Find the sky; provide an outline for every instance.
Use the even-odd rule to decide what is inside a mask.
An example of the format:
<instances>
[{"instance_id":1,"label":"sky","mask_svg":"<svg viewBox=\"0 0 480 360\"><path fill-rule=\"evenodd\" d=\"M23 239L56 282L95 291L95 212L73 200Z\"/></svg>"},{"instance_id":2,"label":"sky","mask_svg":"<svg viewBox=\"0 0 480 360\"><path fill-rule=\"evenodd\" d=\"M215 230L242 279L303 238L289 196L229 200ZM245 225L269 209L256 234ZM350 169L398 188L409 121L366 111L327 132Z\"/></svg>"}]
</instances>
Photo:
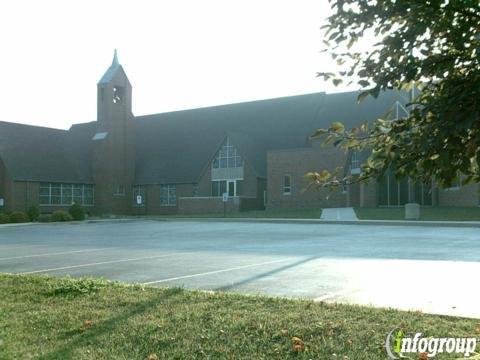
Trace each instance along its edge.
<instances>
[{"instance_id":1,"label":"sky","mask_svg":"<svg viewBox=\"0 0 480 360\"><path fill-rule=\"evenodd\" d=\"M118 49L119 60L126 72L133 87L133 115L140 115L323 91L330 92L342 90L316 77L317 72L335 70L335 64L327 54L320 52L323 47L321 27L330 12L328 0L213 0L115 1L16 0L0 2L0 120L5 121L67 129L73 124L96 120L96 84L111 63L114 49Z\"/></svg>"}]
</instances>

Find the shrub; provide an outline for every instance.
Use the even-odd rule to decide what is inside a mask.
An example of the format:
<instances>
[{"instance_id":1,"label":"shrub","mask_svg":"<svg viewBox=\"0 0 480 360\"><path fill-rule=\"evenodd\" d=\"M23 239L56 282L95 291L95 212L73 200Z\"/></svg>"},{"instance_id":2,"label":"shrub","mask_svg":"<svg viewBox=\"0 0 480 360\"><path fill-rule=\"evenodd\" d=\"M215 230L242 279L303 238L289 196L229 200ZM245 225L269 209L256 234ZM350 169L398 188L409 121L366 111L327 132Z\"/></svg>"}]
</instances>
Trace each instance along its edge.
<instances>
[{"instance_id":1,"label":"shrub","mask_svg":"<svg viewBox=\"0 0 480 360\"><path fill-rule=\"evenodd\" d=\"M38 222L40 222L44 223L52 221L51 220L51 216L48 214L40 214L38 218Z\"/></svg>"},{"instance_id":2,"label":"shrub","mask_svg":"<svg viewBox=\"0 0 480 360\"><path fill-rule=\"evenodd\" d=\"M36 206L32 206L27 210L27 214L31 222L37 221L40 214L39 208Z\"/></svg>"},{"instance_id":3,"label":"shrub","mask_svg":"<svg viewBox=\"0 0 480 360\"><path fill-rule=\"evenodd\" d=\"M4 213L0 213L0 224L5 224L10 222L10 216L8 214Z\"/></svg>"},{"instance_id":4,"label":"shrub","mask_svg":"<svg viewBox=\"0 0 480 360\"><path fill-rule=\"evenodd\" d=\"M53 222L57 222L72 221L72 217L68 212L61 210L56 210L58 211L54 211L51 216L51 221Z\"/></svg>"},{"instance_id":5,"label":"shrub","mask_svg":"<svg viewBox=\"0 0 480 360\"><path fill-rule=\"evenodd\" d=\"M29 218L27 214L25 212L19 211L15 211L11 213L10 218L10 222L13 223L20 223L29 222Z\"/></svg>"},{"instance_id":6,"label":"shrub","mask_svg":"<svg viewBox=\"0 0 480 360\"><path fill-rule=\"evenodd\" d=\"M3 209L1 211L0 209L0 213L10 216L12 212L11 210Z\"/></svg>"},{"instance_id":7,"label":"shrub","mask_svg":"<svg viewBox=\"0 0 480 360\"><path fill-rule=\"evenodd\" d=\"M69 213L73 219L74 220L84 220L85 218L85 214L84 210L79 203L75 202L69 209Z\"/></svg>"}]
</instances>

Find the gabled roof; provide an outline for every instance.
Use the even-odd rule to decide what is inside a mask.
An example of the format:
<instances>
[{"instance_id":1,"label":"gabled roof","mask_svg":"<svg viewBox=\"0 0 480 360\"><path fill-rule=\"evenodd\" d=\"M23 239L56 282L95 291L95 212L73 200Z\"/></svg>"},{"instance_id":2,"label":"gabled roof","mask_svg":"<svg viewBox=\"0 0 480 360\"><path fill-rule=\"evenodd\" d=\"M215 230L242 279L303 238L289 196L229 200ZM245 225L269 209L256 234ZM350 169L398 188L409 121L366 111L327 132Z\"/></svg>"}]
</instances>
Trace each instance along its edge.
<instances>
[{"instance_id":1,"label":"gabled roof","mask_svg":"<svg viewBox=\"0 0 480 360\"><path fill-rule=\"evenodd\" d=\"M135 184L178 183L196 183L227 135L259 177L266 177L266 153L270 150L302 148L309 145L309 136L318 128L326 128L334 121L341 121L349 128L385 115L397 100L403 103L407 102L399 93L391 91L381 95L378 99L369 98L360 104L356 101L358 92L352 92L331 94L318 93L181 111L142 116L133 119L136 159ZM69 131L11 123L0 122L0 155L10 176L17 180L92 183L91 165L93 137L99 130L97 121L73 125Z\"/></svg>"},{"instance_id":2,"label":"gabled roof","mask_svg":"<svg viewBox=\"0 0 480 360\"><path fill-rule=\"evenodd\" d=\"M318 93L196 109L136 117L134 121L136 134L136 184L167 183L189 183L198 181L202 171L227 134L238 149L252 166L259 177L266 177L266 154L268 150L297 148L308 146L308 139L315 129L328 127L333 121L341 121L348 127L356 126L367 120L372 121L386 114L396 101L404 102L399 93L391 91L381 95L378 99L369 98L357 105L358 92L351 92L330 94Z\"/></svg>"},{"instance_id":3,"label":"gabled roof","mask_svg":"<svg viewBox=\"0 0 480 360\"><path fill-rule=\"evenodd\" d=\"M90 165L86 166L86 162L81 160L85 150L80 150L83 146L69 131L4 122L0 122L0 154L9 175L15 180L64 182L87 183L91 182Z\"/></svg>"}]
</instances>

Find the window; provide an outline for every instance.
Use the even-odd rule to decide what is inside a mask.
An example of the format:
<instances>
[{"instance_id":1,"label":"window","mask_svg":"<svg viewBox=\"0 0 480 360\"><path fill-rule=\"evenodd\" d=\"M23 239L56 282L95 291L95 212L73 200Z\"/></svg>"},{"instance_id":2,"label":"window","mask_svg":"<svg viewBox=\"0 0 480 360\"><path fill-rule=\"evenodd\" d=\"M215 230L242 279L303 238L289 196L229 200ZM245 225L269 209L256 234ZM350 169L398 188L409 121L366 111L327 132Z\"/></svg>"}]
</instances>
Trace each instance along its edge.
<instances>
[{"instance_id":1,"label":"window","mask_svg":"<svg viewBox=\"0 0 480 360\"><path fill-rule=\"evenodd\" d=\"M133 202L134 206L145 206L146 195L145 188L141 186L137 186L133 187Z\"/></svg>"},{"instance_id":2,"label":"window","mask_svg":"<svg viewBox=\"0 0 480 360\"><path fill-rule=\"evenodd\" d=\"M51 195L50 200L51 200L50 204L61 205L62 203L62 197L61 199L62 191L62 184L51 184ZM67 203L65 204L71 204L71 202Z\"/></svg>"},{"instance_id":3,"label":"window","mask_svg":"<svg viewBox=\"0 0 480 360\"><path fill-rule=\"evenodd\" d=\"M350 168L351 174L360 174L360 163L357 151L352 151L351 156L350 164Z\"/></svg>"},{"instance_id":4,"label":"window","mask_svg":"<svg viewBox=\"0 0 480 360\"><path fill-rule=\"evenodd\" d=\"M243 166L243 161L240 155L237 150L230 142L228 136L226 140L220 149L215 156L212 165L213 168L234 168Z\"/></svg>"},{"instance_id":5,"label":"window","mask_svg":"<svg viewBox=\"0 0 480 360\"><path fill-rule=\"evenodd\" d=\"M72 186L68 186L67 184L61 184L61 201L60 203L68 204L72 204L73 203L72 190Z\"/></svg>"},{"instance_id":6,"label":"window","mask_svg":"<svg viewBox=\"0 0 480 360\"><path fill-rule=\"evenodd\" d=\"M83 185L83 205L94 205L94 189L93 185Z\"/></svg>"},{"instance_id":7,"label":"window","mask_svg":"<svg viewBox=\"0 0 480 360\"><path fill-rule=\"evenodd\" d=\"M85 184L72 184L50 183L41 183L39 191L39 205L66 205L68 206L76 202L82 205L90 206L94 205L94 189L93 185Z\"/></svg>"},{"instance_id":8,"label":"window","mask_svg":"<svg viewBox=\"0 0 480 360\"><path fill-rule=\"evenodd\" d=\"M39 203L42 205L46 205L50 204L50 199L51 195L50 188L50 184L48 184L42 183L41 185L40 183L39 195L40 195L39 199Z\"/></svg>"},{"instance_id":9,"label":"window","mask_svg":"<svg viewBox=\"0 0 480 360\"><path fill-rule=\"evenodd\" d=\"M114 190L113 195L116 196L125 196L125 191L126 193L125 187L124 185L116 184L114 186Z\"/></svg>"},{"instance_id":10,"label":"window","mask_svg":"<svg viewBox=\"0 0 480 360\"><path fill-rule=\"evenodd\" d=\"M108 134L108 132L98 132L100 133L96 133L92 138L93 142L94 141L102 140L106 138Z\"/></svg>"},{"instance_id":11,"label":"window","mask_svg":"<svg viewBox=\"0 0 480 360\"><path fill-rule=\"evenodd\" d=\"M118 104L124 103L123 102L125 90L124 87L116 86L113 89L113 103Z\"/></svg>"},{"instance_id":12,"label":"window","mask_svg":"<svg viewBox=\"0 0 480 360\"><path fill-rule=\"evenodd\" d=\"M175 206L176 204L176 186L174 185L161 185L160 190L160 205L163 206Z\"/></svg>"},{"instance_id":13,"label":"window","mask_svg":"<svg viewBox=\"0 0 480 360\"><path fill-rule=\"evenodd\" d=\"M283 191L284 195L290 195L291 193L291 175L285 175L284 178Z\"/></svg>"},{"instance_id":14,"label":"window","mask_svg":"<svg viewBox=\"0 0 480 360\"><path fill-rule=\"evenodd\" d=\"M72 188L73 192L73 202L77 202L77 203L81 204L83 200L83 185L75 184L74 184Z\"/></svg>"},{"instance_id":15,"label":"window","mask_svg":"<svg viewBox=\"0 0 480 360\"><path fill-rule=\"evenodd\" d=\"M228 193L230 197L243 195L243 180L239 179L233 180L226 180L212 181L212 191L211 195L214 197L221 197L224 193Z\"/></svg>"}]
</instances>

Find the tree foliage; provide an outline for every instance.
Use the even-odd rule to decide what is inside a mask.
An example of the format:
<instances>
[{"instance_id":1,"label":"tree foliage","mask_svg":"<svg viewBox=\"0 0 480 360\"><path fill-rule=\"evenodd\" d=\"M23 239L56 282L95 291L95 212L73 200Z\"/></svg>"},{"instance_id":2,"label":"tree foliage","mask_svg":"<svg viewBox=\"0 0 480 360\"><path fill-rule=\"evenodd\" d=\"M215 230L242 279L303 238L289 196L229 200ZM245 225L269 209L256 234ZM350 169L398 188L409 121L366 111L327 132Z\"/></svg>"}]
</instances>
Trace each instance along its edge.
<instances>
[{"instance_id":1,"label":"tree foliage","mask_svg":"<svg viewBox=\"0 0 480 360\"><path fill-rule=\"evenodd\" d=\"M450 186L459 173L463 173L464 183L480 180L480 0L329 0L334 11L325 27L325 43L328 50L339 66L338 73L318 73L323 77L337 84L347 81L367 89L360 94L359 101L368 96L378 97L383 91L394 89L408 92L414 86L420 90L407 105L409 113L407 117L393 121L387 117L354 129L344 129L343 124L335 123L328 129L319 129L311 138L327 137L328 141L349 150L371 149L371 154L366 163L362 165L363 172L357 180L347 177L337 179L331 174L311 173L306 175L315 186L329 186L381 176L389 169L394 169L397 177L407 176L425 181L433 179L444 186ZM360 42L366 38L375 39L375 43L367 49L358 49Z\"/></svg>"}]
</instances>

